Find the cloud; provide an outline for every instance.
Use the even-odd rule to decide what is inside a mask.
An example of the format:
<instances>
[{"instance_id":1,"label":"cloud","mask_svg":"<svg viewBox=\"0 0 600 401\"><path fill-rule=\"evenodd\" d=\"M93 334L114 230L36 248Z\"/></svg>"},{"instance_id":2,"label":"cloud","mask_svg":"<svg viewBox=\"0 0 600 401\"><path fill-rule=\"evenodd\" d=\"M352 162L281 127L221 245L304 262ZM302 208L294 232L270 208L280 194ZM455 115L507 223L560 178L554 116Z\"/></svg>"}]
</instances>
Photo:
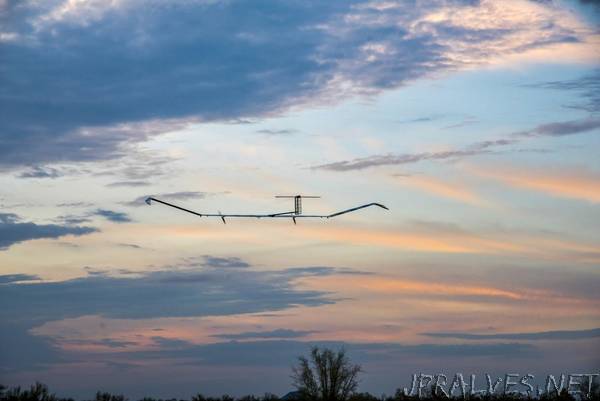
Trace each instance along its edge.
<instances>
[{"instance_id":1,"label":"cloud","mask_svg":"<svg viewBox=\"0 0 600 401\"><path fill-rule=\"evenodd\" d=\"M0 250L4 250L17 243L35 239L50 238L57 238L68 235L80 236L98 231L97 229L91 227L65 226L53 224L41 225L30 222L21 222L20 218L14 214L0 213Z\"/></svg>"},{"instance_id":2,"label":"cloud","mask_svg":"<svg viewBox=\"0 0 600 401\"><path fill-rule=\"evenodd\" d=\"M70 226L84 223L88 223L92 221L92 219L88 217L90 215L89 214L81 216L79 215L67 214L69 215L64 215L58 216L56 220Z\"/></svg>"},{"instance_id":3,"label":"cloud","mask_svg":"<svg viewBox=\"0 0 600 401\"><path fill-rule=\"evenodd\" d=\"M67 116L62 116L63 120L59 121L43 112L36 112L29 110L28 115L32 113L38 118L45 121L47 125L32 127L24 121L14 121L20 118L11 118L7 125L7 132L0 140L0 168L8 168L41 163L100 161L128 156L134 151L136 145L160 133L178 130L188 125L189 121L172 120L116 123L107 122L107 125L95 126L79 125ZM67 109L73 109L72 105L64 105ZM93 111L78 110L87 114ZM0 104L8 103L0 98ZM19 115L24 113L11 110ZM101 113L102 106L97 111ZM18 133L24 134L18 137ZM59 87L54 89L60 91Z\"/></svg>"},{"instance_id":4,"label":"cloud","mask_svg":"<svg viewBox=\"0 0 600 401\"><path fill-rule=\"evenodd\" d=\"M438 115L434 115L432 116L428 116L409 119L394 121L398 124L409 124L418 123L429 122L437 120L443 117L444 116Z\"/></svg>"},{"instance_id":5,"label":"cloud","mask_svg":"<svg viewBox=\"0 0 600 401\"><path fill-rule=\"evenodd\" d=\"M186 348L190 346L190 342L174 338L169 338L158 336L150 337L156 345L163 349L178 349L186 347Z\"/></svg>"},{"instance_id":6,"label":"cloud","mask_svg":"<svg viewBox=\"0 0 600 401\"><path fill-rule=\"evenodd\" d=\"M587 119L562 122L558 122L540 125L532 130L515 134L517 136L523 136L527 137L538 136L552 136L554 137L570 135L582 133L600 129L600 118L589 118Z\"/></svg>"},{"instance_id":7,"label":"cloud","mask_svg":"<svg viewBox=\"0 0 600 401\"><path fill-rule=\"evenodd\" d=\"M452 129L461 128L465 126L471 125L479 123L479 120L476 119L472 117L468 117L457 123L456 123L442 127L442 129Z\"/></svg>"},{"instance_id":8,"label":"cloud","mask_svg":"<svg viewBox=\"0 0 600 401\"><path fill-rule=\"evenodd\" d=\"M525 289L504 288L487 284L455 283L449 283L443 280L418 280L386 276L374 276L358 280L352 278L336 277L332 280L328 277L323 279L321 283L322 287L336 290L343 288L354 288L358 286L363 290L379 296L383 294L395 294L407 299L412 298L434 300L452 300L479 304L486 303L510 303L532 301L539 299L539 293L534 295L527 294ZM548 298L551 294L545 294Z\"/></svg>"},{"instance_id":9,"label":"cloud","mask_svg":"<svg viewBox=\"0 0 600 401\"><path fill-rule=\"evenodd\" d=\"M593 72L578 79L557 81L549 81L532 84L523 85L524 87L575 92L582 98L582 103L566 105L567 107L584 110L593 113L600 112L600 69L597 69Z\"/></svg>"},{"instance_id":10,"label":"cloud","mask_svg":"<svg viewBox=\"0 0 600 401\"><path fill-rule=\"evenodd\" d=\"M470 148L476 150L484 150L496 147L502 146L506 146L516 144L520 142L520 139L514 138L500 138L502 139L489 140L476 142L471 145Z\"/></svg>"},{"instance_id":11,"label":"cloud","mask_svg":"<svg viewBox=\"0 0 600 401\"><path fill-rule=\"evenodd\" d=\"M291 135L298 132L294 129L260 129L262 130L257 130L256 133L265 134L265 135L274 136L284 136Z\"/></svg>"},{"instance_id":12,"label":"cloud","mask_svg":"<svg viewBox=\"0 0 600 401\"><path fill-rule=\"evenodd\" d=\"M422 344L408 345L396 343L346 343L342 341L315 341L273 340L262 340L260 341L236 341L197 345L195 344L178 342L177 347L166 347L162 349L151 351L133 351L128 353L133 359L146 360L170 358L184 359L191 363L213 366L252 366L289 367L290 362L296 360L299 355L307 354L311 346L328 347L334 349L344 347L354 360L360 363L370 363L379 364L409 357L426 358L453 358L457 357L466 358L504 355L511 358L533 356L539 353L533 345L518 343L467 344Z\"/></svg>"},{"instance_id":13,"label":"cloud","mask_svg":"<svg viewBox=\"0 0 600 401\"><path fill-rule=\"evenodd\" d=\"M302 238L316 239L334 244L370 245L381 249L388 248L416 252L447 254L479 255L492 254L519 257L527 257L542 261L552 261L564 263L597 263L600 259L597 241L592 240L588 241L580 240L561 234L539 230L524 230L495 227L470 228L460 225L436 221L423 221L415 220L390 228L382 228L372 229L352 227L326 226L299 226L295 229ZM359 274L354 270L352 274ZM340 281L344 278L339 276Z\"/></svg>"},{"instance_id":14,"label":"cloud","mask_svg":"<svg viewBox=\"0 0 600 401\"><path fill-rule=\"evenodd\" d=\"M56 353L56 345L31 335L29 330L46 322L91 315L120 319L138 319L215 316L275 311L301 306L311 307L335 303L328 292L300 289L293 283L297 278L311 276L310 271L302 268L288 268L282 273L275 271L261 271L245 268L223 269L219 266L209 266L199 269L193 264L189 266L184 263L177 268L117 277L110 276L107 271L95 271L89 267L89 276L64 281L50 282L15 282L9 277L0 292L0 302L4 306L0 311L0 319L3 323L2 337L7 336L14 339L6 343L23 346L29 341L41 344L39 354L26 355L6 349L0 340L0 366L12 369L22 365L43 362L44 356ZM332 269L329 274L336 274L336 270ZM315 275L325 274L320 270ZM204 257L210 262L212 257ZM104 346L112 346L107 341ZM239 265L246 263L238 260Z\"/></svg>"},{"instance_id":15,"label":"cloud","mask_svg":"<svg viewBox=\"0 0 600 401\"><path fill-rule=\"evenodd\" d=\"M124 223L131 222L132 220L127 213L114 211L105 209L98 209L90 214L92 215L99 216L106 218L106 220L117 223Z\"/></svg>"},{"instance_id":16,"label":"cloud","mask_svg":"<svg viewBox=\"0 0 600 401\"><path fill-rule=\"evenodd\" d=\"M151 151L146 149L138 148L131 151L126 158L95 163L93 171L88 169L85 173L100 176L114 177L119 182L133 181L142 182L148 181L149 176L155 178L168 175L172 175L176 170L172 164L178 160L177 156L165 155L164 152Z\"/></svg>"},{"instance_id":17,"label":"cloud","mask_svg":"<svg viewBox=\"0 0 600 401\"><path fill-rule=\"evenodd\" d=\"M140 245L128 243L118 243L117 245L121 247L137 249L142 249L142 247Z\"/></svg>"},{"instance_id":18,"label":"cloud","mask_svg":"<svg viewBox=\"0 0 600 401\"><path fill-rule=\"evenodd\" d=\"M40 280L40 277L36 275L22 274L11 274L7 275L0 275L0 284L6 284L23 281L29 281Z\"/></svg>"},{"instance_id":19,"label":"cloud","mask_svg":"<svg viewBox=\"0 0 600 401\"><path fill-rule=\"evenodd\" d=\"M483 334L442 332L428 333L421 333L426 336L440 338L451 338L463 340L542 340L571 340L595 338L600 337L600 328L595 329L581 330L570 330L523 333L511 333Z\"/></svg>"},{"instance_id":20,"label":"cloud","mask_svg":"<svg viewBox=\"0 0 600 401\"><path fill-rule=\"evenodd\" d=\"M457 150L437 152L429 152L410 154L400 154L396 155L392 154L377 155L335 162L315 166L311 169L317 169L343 172L345 171L360 170L372 167L410 164L428 160L445 160L475 156L485 153L489 153L489 150L477 149L471 150Z\"/></svg>"},{"instance_id":21,"label":"cloud","mask_svg":"<svg viewBox=\"0 0 600 401\"><path fill-rule=\"evenodd\" d=\"M212 336L215 337L228 340L236 340L259 339L272 339L276 338L280 339L304 337L310 334L316 333L316 331L295 330L289 329L274 329L276 330L257 332L245 332L233 334L217 334Z\"/></svg>"},{"instance_id":22,"label":"cloud","mask_svg":"<svg viewBox=\"0 0 600 401\"><path fill-rule=\"evenodd\" d=\"M320 271L313 273L301 268L286 268L283 273L275 271L259 271L247 268L223 269L219 266L209 266L199 269L193 264L189 267L184 263L176 270L162 270L140 274L136 277L111 277L106 272L65 281L4 285L0 297L4 306L0 316L5 323L20 319L25 316L32 321L49 321L88 315L98 315L115 318L193 317L282 310L296 305L315 306L335 302L324 292L296 289L293 282L296 278L324 274ZM336 274L336 269L331 269L328 274ZM237 261L240 266L246 262Z\"/></svg>"},{"instance_id":23,"label":"cloud","mask_svg":"<svg viewBox=\"0 0 600 401\"><path fill-rule=\"evenodd\" d=\"M423 161L440 161L469 158L475 156L493 153L495 148L519 144L525 138L530 138L546 136L555 137L589 132L600 128L600 119L594 118L586 118L588 119L542 124L530 130L514 133L507 137L491 140L476 142L464 148L446 151L402 154L390 154L375 155L323 164L311 167L313 169L325 170L342 172L366 169L371 167L401 165L417 163Z\"/></svg>"},{"instance_id":24,"label":"cloud","mask_svg":"<svg viewBox=\"0 0 600 401\"><path fill-rule=\"evenodd\" d=\"M58 207L65 207L69 208L76 207L90 207L94 205L92 203L79 201L80 202L70 202L62 203L55 205Z\"/></svg>"},{"instance_id":25,"label":"cloud","mask_svg":"<svg viewBox=\"0 0 600 401\"><path fill-rule=\"evenodd\" d=\"M299 277L320 276L343 275L370 275L374 273L348 268L336 268L324 266L310 266L308 267L298 267L290 268L279 270L277 274L288 276Z\"/></svg>"},{"instance_id":26,"label":"cloud","mask_svg":"<svg viewBox=\"0 0 600 401\"><path fill-rule=\"evenodd\" d=\"M323 241L342 242L348 244L367 244L380 247L387 247L408 250L415 252L446 253L471 253L475 254L496 253L501 253L509 251L519 252L523 248L509 240L488 238L478 233L464 230L459 227L436 223L426 224L408 224L392 230L379 230L359 229L347 227L343 228L330 226L315 228L307 226L299 227L298 231L305 236Z\"/></svg>"},{"instance_id":27,"label":"cloud","mask_svg":"<svg viewBox=\"0 0 600 401\"><path fill-rule=\"evenodd\" d=\"M97 340L79 340L71 339L67 340L61 339L61 344L84 346L98 346L110 348L126 348L130 346L134 346L138 343L130 341L126 341L110 338L105 338Z\"/></svg>"},{"instance_id":28,"label":"cloud","mask_svg":"<svg viewBox=\"0 0 600 401\"><path fill-rule=\"evenodd\" d=\"M377 93L438 72L470 67L560 44L592 53L585 39L594 34L564 9L546 4L511 2L498 8L494 1L457 0L394 4L391 8L367 1L290 2L258 5L241 2L193 2L181 0L171 5L155 2L151 6L132 0L113 2L77 2L62 0L51 2L8 3L0 17L4 29L2 86L6 90L0 96L0 117L4 123L0 147L0 167L5 168L70 161L96 161L132 155L138 144L162 133L179 130L198 121L245 121L272 115L314 101L338 101L352 96Z\"/></svg>"},{"instance_id":29,"label":"cloud","mask_svg":"<svg viewBox=\"0 0 600 401\"><path fill-rule=\"evenodd\" d=\"M18 177L21 178L58 178L62 174L56 169L49 167L35 166L21 173Z\"/></svg>"},{"instance_id":30,"label":"cloud","mask_svg":"<svg viewBox=\"0 0 600 401\"><path fill-rule=\"evenodd\" d=\"M378 277L354 277L349 274L338 277L338 269L324 266L292 267L274 271L259 271L249 268L198 267L195 263L210 262L211 254L158 271L144 273L131 279L106 275L51 283L9 284L0 293L0 315L7 343L0 342L0 364L12 375L43 366L49 378L78 370L82 363L93 364L91 368L106 369L103 364L109 365L105 375L112 375L114 363L128 362L141 382L174 369L190 375L174 381L161 382L161 386L197 386L197 369L215 372L206 382L207 388L234 370L241 377L245 371L253 379L264 374L260 368L280 374L283 381L288 376L290 364L300 355L306 355L312 345L332 347L345 346L354 362L362 364L367 372L406 366L429 366L434 360L446 369L468 366L488 366L502 356L512 363L524 362L543 356L544 344L528 344L527 339L491 339L484 344L467 341L407 343L393 342L373 343L370 339L348 342L318 340L318 323L294 329L277 326L275 330L247 329L238 333L233 329L220 328L216 337L197 338L188 331L193 326L211 324L210 319L202 319L197 323L180 317L231 315L228 319L237 327L238 314L253 313L238 319L244 329L247 317L253 323L257 313L303 306L317 306L336 302L334 291L316 291L306 299L306 285L294 282L303 277L313 277L315 282L342 280L339 287L348 290L346 279L356 279L357 290L369 297L371 280ZM419 286L404 289L398 299L420 296L430 304L433 299L446 305L449 299L461 299L457 297L436 298L445 292L451 295L472 294L474 305L482 302L474 296L504 298L509 294L499 293L501 288L528 296L532 291L515 287L505 269L491 268L502 283L489 295L489 276L479 274L479 269L445 269L444 280L450 279L443 288L427 277L434 277L440 266L436 263L427 272L414 265L416 274L423 279ZM571 270L557 268L556 286L539 281L539 271L531 269L530 275L521 268L514 268L520 275L520 283L537 281L540 287L560 288L567 274L587 283L590 292L596 289L591 281L583 279ZM53 333L44 329L30 330L46 322L87 315L81 326L69 321L58 323L74 340L62 337L45 337L40 333ZM84 327L97 338L77 340L77 327ZM88 316L102 316L115 319L97 332L97 318ZM154 319L159 317L170 317L162 322L129 322L120 319ZM10 350L5 347L27 348L30 341L35 352ZM485 276L488 288L465 280L476 280ZM155 327L159 323L165 330L157 332L143 327ZM389 282L388 277L380 277L378 285ZM523 305L524 299L515 299L515 305ZM236 383L236 389L244 388L244 384ZM199 343L213 339L216 343ZM109 334L115 330L123 334Z\"/></svg>"},{"instance_id":31,"label":"cloud","mask_svg":"<svg viewBox=\"0 0 600 401\"><path fill-rule=\"evenodd\" d=\"M138 181L119 181L107 184L106 186L109 187L137 187L150 186L151 184L150 182L137 180Z\"/></svg>"},{"instance_id":32,"label":"cloud","mask_svg":"<svg viewBox=\"0 0 600 401\"><path fill-rule=\"evenodd\" d=\"M203 265L208 267L217 268L243 268L250 267L250 264L237 257L216 257L208 255L204 255L204 261Z\"/></svg>"},{"instance_id":33,"label":"cloud","mask_svg":"<svg viewBox=\"0 0 600 401\"><path fill-rule=\"evenodd\" d=\"M485 202L475 193L463 185L456 183L451 183L431 177L421 176L416 176L404 177L400 180L396 180L399 184L413 187L432 194L438 196L451 199L470 204L480 205Z\"/></svg>"},{"instance_id":34,"label":"cloud","mask_svg":"<svg viewBox=\"0 0 600 401\"><path fill-rule=\"evenodd\" d=\"M105 346L111 348L124 348L132 345L136 345L136 343L134 342L129 341L117 340L109 338L105 338L91 344L94 345L98 345Z\"/></svg>"},{"instance_id":35,"label":"cloud","mask_svg":"<svg viewBox=\"0 0 600 401\"><path fill-rule=\"evenodd\" d=\"M39 369L47 369L48 364L61 362L64 358L63 354L52 339L33 335L29 332L30 326L17 322L3 322L3 328L0 332L0 368L6 373L11 371Z\"/></svg>"},{"instance_id":36,"label":"cloud","mask_svg":"<svg viewBox=\"0 0 600 401\"><path fill-rule=\"evenodd\" d=\"M412 267L405 267L403 276L390 278L388 284L381 278L376 280L366 279L367 284L371 280L373 288L389 289L405 296L412 292L428 297L437 295L453 298L453 293L465 299L464 295L487 294L496 300L516 300L519 305L530 302L537 307L541 305L550 310L561 308L569 313L570 308L594 310L596 303L600 301L600 295L595 289L600 283L600 278L588 266L576 267L568 257L565 263L558 262L554 256L548 256L552 263L544 265L544 274L540 276L538 268L525 269L522 264L507 262L511 257L495 258L496 262L488 262L488 258L474 259L484 261L478 264L477 271L465 267L463 259L445 258L443 279L437 280L426 279L422 278L439 276L439 263L422 263ZM519 237L518 231L506 232L506 236ZM340 282L339 287L352 284ZM570 265L570 269L564 269L566 262ZM540 249L540 253L547 255L547 251ZM515 276L519 276L519 283L515 283ZM532 243L544 242L533 239ZM430 285L437 286L437 291ZM548 247L556 246L551 243Z\"/></svg>"},{"instance_id":37,"label":"cloud","mask_svg":"<svg viewBox=\"0 0 600 401\"><path fill-rule=\"evenodd\" d=\"M176 266L169 266L167 271L139 272L135 275L111 276L109 270L86 267L88 276L68 280L52 282L34 281L37 277L19 274L2 277L3 287L0 297L3 307L0 317L7 327L18 322L31 328L46 322L91 315L122 319L145 319L165 317L189 317L216 316L277 311L302 305L307 307L331 304L337 301L328 292L299 289L294 282L300 278L329 276L339 274L351 274L351 270L322 267L294 267L271 271L250 270L250 264L236 257L218 257L206 255L196 259L185 259ZM202 268L198 267L198 260L202 260Z\"/></svg>"},{"instance_id":38,"label":"cloud","mask_svg":"<svg viewBox=\"0 0 600 401\"><path fill-rule=\"evenodd\" d=\"M474 174L499 181L511 187L520 188L536 191L555 196L566 198L582 200L594 203L600 203L600 175L596 173L583 170L565 170L547 169L541 170L524 167L519 169L515 168L499 168L487 169L486 168L471 169Z\"/></svg>"}]
</instances>

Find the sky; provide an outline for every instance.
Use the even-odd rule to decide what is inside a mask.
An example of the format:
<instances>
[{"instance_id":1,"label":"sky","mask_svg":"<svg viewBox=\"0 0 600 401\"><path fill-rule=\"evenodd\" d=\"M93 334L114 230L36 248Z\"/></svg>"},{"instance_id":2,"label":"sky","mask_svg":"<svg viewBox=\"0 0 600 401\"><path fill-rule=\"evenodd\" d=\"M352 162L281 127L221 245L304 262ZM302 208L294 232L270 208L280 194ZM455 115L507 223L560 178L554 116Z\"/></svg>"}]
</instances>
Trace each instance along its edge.
<instances>
[{"instance_id":1,"label":"sky","mask_svg":"<svg viewBox=\"0 0 600 401\"><path fill-rule=\"evenodd\" d=\"M0 383L11 386L43 382L60 395L89 400L98 389L138 397L189 397L194 394L284 394L292 389L291 366L314 345L346 349L350 358L363 366L359 389L380 395L410 385L411 373L478 374L530 373L542 378L550 374L599 372L600 355L600 4L595 1L524 0L284 1L188 0L0 0ZM328 220L228 219L200 218L143 200L149 195L204 213L264 213L289 211L291 202L273 195L322 195L321 199L304 199L303 212L325 214L371 202L384 203L389 209L370 208Z\"/></svg>"}]
</instances>

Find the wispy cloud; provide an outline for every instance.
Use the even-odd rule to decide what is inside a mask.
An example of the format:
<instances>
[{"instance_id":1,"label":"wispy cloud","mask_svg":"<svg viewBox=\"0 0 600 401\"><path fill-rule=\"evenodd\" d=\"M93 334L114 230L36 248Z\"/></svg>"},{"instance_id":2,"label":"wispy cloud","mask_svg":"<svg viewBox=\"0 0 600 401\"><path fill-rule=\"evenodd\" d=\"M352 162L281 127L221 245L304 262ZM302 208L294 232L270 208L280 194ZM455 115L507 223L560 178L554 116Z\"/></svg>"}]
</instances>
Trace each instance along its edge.
<instances>
[{"instance_id":1,"label":"wispy cloud","mask_svg":"<svg viewBox=\"0 0 600 401\"><path fill-rule=\"evenodd\" d=\"M77 340L73 339L67 340L61 339L61 345L76 346L85 346L88 350L90 346L95 347L104 347L114 349L121 349L126 348L137 345L137 343L132 341L128 341L111 338L104 338L96 340Z\"/></svg>"},{"instance_id":2,"label":"wispy cloud","mask_svg":"<svg viewBox=\"0 0 600 401\"><path fill-rule=\"evenodd\" d=\"M297 130L293 129L261 129L256 131L256 133L258 133L270 136L286 136L294 134L298 132Z\"/></svg>"},{"instance_id":3,"label":"wispy cloud","mask_svg":"<svg viewBox=\"0 0 600 401\"><path fill-rule=\"evenodd\" d=\"M151 183L147 181L135 180L133 181L119 181L110 183L105 186L110 187L140 187L149 186L152 184Z\"/></svg>"},{"instance_id":4,"label":"wispy cloud","mask_svg":"<svg viewBox=\"0 0 600 401\"><path fill-rule=\"evenodd\" d=\"M475 156L493 153L496 148L519 144L525 139L545 136L554 137L584 133L600 129L600 119L594 118L587 119L543 124L526 131L514 133L504 138L476 142L463 148L445 151L401 154L382 154L340 161L313 166L312 169L328 170L341 172L366 169L373 167L412 164L424 161L442 161L469 158Z\"/></svg>"},{"instance_id":5,"label":"wispy cloud","mask_svg":"<svg viewBox=\"0 0 600 401\"><path fill-rule=\"evenodd\" d=\"M35 166L17 175L20 178L56 178L61 176L61 173L56 169L51 167Z\"/></svg>"},{"instance_id":6,"label":"wispy cloud","mask_svg":"<svg viewBox=\"0 0 600 401\"><path fill-rule=\"evenodd\" d=\"M209 255L205 255L203 258L203 266L206 266L214 268L245 268L250 267L250 264L243 260L238 257L217 257Z\"/></svg>"},{"instance_id":7,"label":"wispy cloud","mask_svg":"<svg viewBox=\"0 0 600 401\"><path fill-rule=\"evenodd\" d=\"M534 345L519 343L462 344L416 344L412 345L396 343L346 343L342 341L302 341L281 339L277 340L219 342L210 344L195 344L187 342L178 342L174 348L168 344L162 349L134 352L130 352L128 356L132 359L145 360L177 359L182 358L201 361L212 366L265 366L289 368L289 361L295 360L297 356L303 354L313 346L329 347L335 349L343 346L358 362L365 363L369 362L379 364L402 357L424 358L428 357L445 358L460 357L465 358L503 355L513 357L530 357L539 353Z\"/></svg>"},{"instance_id":8,"label":"wispy cloud","mask_svg":"<svg viewBox=\"0 0 600 401\"><path fill-rule=\"evenodd\" d=\"M480 121L475 118L471 117L467 118L466 118L459 122L442 127L442 129L451 129L462 128L462 127L471 125L476 124Z\"/></svg>"},{"instance_id":9,"label":"wispy cloud","mask_svg":"<svg viewBox=\"0 0 600 401\"><path fill-rule=\"evenodd\" d=\"M36 275L22 274L9 274L7 275L0 275L0 284L5 284L18 282L25 281L29 281L40 280L40 277Z\"/></svg>"},{"instance_id":10,"label":"wispy cloud","mask_svg":"<svg viewBox=\"0 0 600 401\"><path fill-rule=\"evenodd\" d=\"M311 169L317 169L344 172L345 171L360 170L372 167L397 165L412 164L427 160L446 160L457 159L479 155L485 153L489 153L489 150L481 149L473 149L471 150L456 150L436 152L429 152L410 154L393 154L377 155L335 162L315 166Z\"/></svg>"},{"instance_id":11,"label":"wispy cloud","mask_svg":"<svg viewBox=\"0 0 600 401\"><path fill-rule=\"evenodd\" d=\"M57 216L56 221L69 225L76 225L93 221L93 217L100 217L105 219L108 221L116 223L127 223L133 221L127 213L123 212L99 208L79 214L69 214Z\"/></svg>"},{"instance_id":12,"label":"wispy cloud","mask_svg":"<svg viewBox=\"0 0 600 401\"><path fill-rule=\"evenodd\" d=\"M578 93L582 99L582 103L576 104L569 104L567 107L582 109L593 113L600 112L600 69L599 69L590 74L577 79L556 81L549 81L523 85L525 87L566 91Z\"/></svg>"},{"instance_id":13,"label":"wispy cloud","mask_svg":"<svg viewBox=\"0 0 600 401\"><path fill-rule=\"evenodd\" d=\"M246 332L231 334L217 334L212 336L215 337L228 340L238 340L261 339L270 339L279 338L279 339L304 337L310 334L316 333L316 331L299 330L285 329L274 329L276 330L264 331Z\"/></svg>"},{"instance_id":14,"label":"wispy cloud","mask_svg":"<svg viewBox=\"0 0 600 401\"><path fill-rule=\"evenodd\" d=\"M296 305L315 306L334 302L327 293L317 291L297 289L294 283L295 278L319 275L335 275L337 271L333 268L325 272L321 270L313 272L304 268L288 268L281 271L262 271L246 268L222 268L222 263L212 264L213 257L203 257L207 262L203 268L191 267L182 262L174 269L170 265L167 270L143 272L136 276L110 276L108 271L89 268L87 273L97 271L85 277L65 281L51 282L33 282L26 285L9 283L0 294L4 307L0 314L4 322L10 322L23 316L32 321L49 321L94 314L118 318L183 317L219 315L282 310ZM239 267L246 266L245 261L234 259Z\"/></svg>"},{"instance_id":15,"label":"wispy cloud","mask_svg":"<svg viewBox=\"0 0 600 401\"><path fill-rule=\"evenodd\" d=\"M117 245L121 247L127 248L138 249L142 249L143 247L139 245L131 243L118 243Z\"/></svg>"},{"instance_id":16,"label":"wispy cloud","mask_svg":"<svg viewBox=\"0 0 600 401\"><path fill-rule=\"evenodd\" d=\"M57 238L69 235L79 236L91 233L96 232L96 228L89 227L69 226L65 226L53 224L38 224L31 222L22 222L19 216L14 214L0 213L0 250L4 250L17 243L35 239L50 238Z\"/></svg>"},{"instance_id":17,"label":"wispy cloud","mask_svg":"<svg viewBox=\"0 0 600 401\"><path fill-rule=\"evenodd\" d=\"M92 215L99 216L104 218L109 221L117 223L124 223L131 222L132 220L127 213L114 211L106 209L98 209L90 214Z\"/></svg>"},{"instance_id":18,"label":"wispy cloud","mask_svg":"<svg viewBox=\"0 0 600 401\"><path fill-rule=\"evenodd\" d=\"M434 195L470 204L481 205L485 203L483 199L469 188L455 182L449 182L437 179L433 177L429 177L422 175L414 175L416 176L405 177L401 177L395 180L399 185L416 188Z\"/></svg>"},{"instance_id":19,"label":"wispy cloud","mask_svg":"<svg viewBox=\"0 0 600 401\"><path fill-rule=\"evenodd\" d=\"M89 207L93 206L93 204L88 202L79 201L77 202L68 202L60 203L55 206L60 207L71 208L78 207Z\"/></svg>"},{"instance_id":20,"label":"wispy cloud","mask_svg":"<svg viewBox=\"0 0 600 401\"><path fill-rule=\"evenodd\" d=\"M442 280L431 279L426 281L407 278L399 278L391 276L377 275L363 278L347 277L339 277L335 281L325 277L323 285L327 289L350 288L360 288L373 294L400 294L407 297L416 297L430 300L435 299L468 301L476 303L493 302L503 303L510 302L537 300L541 298L539 292L528 294L526 290L505 288L502 286L484 285L473 283L449 283ZM548 296L552 293L548 292L542 295Z\"/></svg>"},{"instance_id":21,"label":"wispy cloud","mask_svg":"<svg viewBox=\"0 0 600 401\"><path fill-rule=\"evenodd\" d=\"M72 226L73 225L77 225L90 222L93 220L89 217L92 216L88 213L89 214L81 215L69 214L65 215L61 215L56 218L56 221L59 222Z\"/></svg>"},{"instance_id":22,"label":"wispy cloud","mask_svg":"<svg viewBox=\"0 0 600 401\"><path fill-rule=\"evenodd\" d=\"M420 117L409 119L395 121L396 123L401 124L409 124L418 123L429 122L437 120L441 118L443 116L438 115L434 115L432 116L428 116Z\"/></svg>"},{"instance_id":23,"label":"wispy cloud","mask_svg":"<svg viewBox=\"0 0 600 401\"><path fill-rule=\"evenodd\" d=\"M600 128L600 118L588 118L588 119L558 122L540 125L531 130L514 134L514 136L519 137L549 136L554 137L572 135L596 130Z\"/></svg>"},{"instance_id":24,"label":"wispy cloud","mask_svg":"<svg viewBox=\"0 0 600 401\"><path fill-rule=\"evenodd\" d=\"M358 244L366 244L420 252L445 253L470 253L479 254L523 251L523 247L517 243L504 239L497 239L465 230L460 227L434 223L408 224L402 227L397 227L393 230L375 230L371 229L326 227L313 228L308 226L298 227L298 231L308 236L322 240Z\"/></svg>"},{"instance_id":25,"label":"wispy cloud","mask_svg":"<svg viewBox=\"0 0 600 401\"><path fill-rule=\"evenodd\" d=\"M570 340L594 338L600 337L600 328L594 328L596 329L576 330L548 331L542 332L518 333L506 333L484 334L465 333L455 332L445 332L421 333L426 336L441 338L451 338L465 340L545 340Z\"/></svg>"},{"instance_id":26,"label":"wispy cloud","mask_svg":"<svg viewBox=\"0 0 600 401\"><path fill-rule=\"evenodd\" d=\"M556 260L585 263L597 263L600 259L597 241L579 241L537 231L475 229L448 223L432 221L414 221L386 229L374 229L354 227L316 226L301 225L295 228L296 232L304 237L334 243L365 245L394 249L401 251L446 254L464 254L481 255L490 254L534 257L538 259Z\"/></svg>"},{"instance_id":27,"label":"wispy cloud","mask_svg":"<svg viewBox=\"0 0 600 401\"><path fill-rule=\"evenodd\" d=\"M489 168L479 168L471 169L474 174L499 181L512 187L525 189L540 192L554 196L582 200L594 203L600 203L600 175L593 172L582 170L568 170L546 169L542 170L525 167L517 168L498 167L493 169Z\"/></svg>"}]
</instances>

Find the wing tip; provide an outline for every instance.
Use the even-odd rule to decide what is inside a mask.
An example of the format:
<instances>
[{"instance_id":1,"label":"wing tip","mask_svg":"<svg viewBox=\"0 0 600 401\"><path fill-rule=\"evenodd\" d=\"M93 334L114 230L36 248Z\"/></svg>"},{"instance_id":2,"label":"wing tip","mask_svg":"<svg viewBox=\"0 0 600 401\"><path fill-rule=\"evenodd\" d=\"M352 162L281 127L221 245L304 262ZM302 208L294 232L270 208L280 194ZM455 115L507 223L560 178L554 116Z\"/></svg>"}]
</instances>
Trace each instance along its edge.
<instances>
[{"instance_id":1,"label":"wing tip","mask_svg":"<svg viewBox=\"0 0 600 401\"><path fill-rule=\"evenodd\" d=\"M382 204L378 203L373 203L373 204L382 208L386 210L388 210L390 209L386 206Z\"/></svg>"}]
</instances>

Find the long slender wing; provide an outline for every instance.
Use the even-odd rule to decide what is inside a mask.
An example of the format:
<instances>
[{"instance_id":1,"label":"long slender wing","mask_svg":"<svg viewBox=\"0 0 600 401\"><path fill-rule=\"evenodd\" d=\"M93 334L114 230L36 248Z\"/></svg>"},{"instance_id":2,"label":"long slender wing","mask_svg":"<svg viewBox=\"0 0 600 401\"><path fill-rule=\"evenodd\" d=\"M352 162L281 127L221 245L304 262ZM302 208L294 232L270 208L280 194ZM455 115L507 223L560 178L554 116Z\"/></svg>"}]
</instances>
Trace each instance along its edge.
<instances>
[{"instance_id":1,"label":"long slender wing","mask_svg":"<svg viewBox=\"0 0 600 401\"><path fill-rule=\"evenodd\" d=\"M204 214L198 213L188 209L157 199L153 197L149 197L145 199L145 203L146 203L151 206L151 202L154 201L183 211L196 215L200 217L205 216Z\"/></svg>"},{"instance_id":2,"label":"long slender wing","mask_svg":"<svg viewBox=\"0 0 600 401\"><path fill-rule=\"evenodd\" d=\"M331 214L326 217L330 218L334 217L351 212L372 206L377 206L384 209L389 210L387 207L381 204L377 203L371 203L367 204L348 209Z\"/></svg>"},{"instance_id":3,"label":"long slender wing","mask_svg":"<svg viewBox=\"0 0 600 401\"><path fill-rule=\"evenodd\" d=\"M144 201L150 205L152 201L160 203L173 208L193 214L200 217L218 217L222 219L231 217L242 218L290 218L294 219L301 218L330 218L372 206L377 206L387 210L390 210L385 206L378 203L371 203L348 209L328 215L298 215L293 212L288 212L265 214L228 214L200 213L163 201L153 197L149 197Z\"/></svg>"},{"instance_id":4,"label":"long slender wing","mask_svg":"<svg viewBox=\"0 0 600 401\"><path fill-rule=\"evenodd\" d=\"M218 217L222 218L227 217L257 218L280 217L291 217L294 212L286 212L270 214L227 214L201 213L197 212L166 202L153 197L149 197L144 201L149 205L154 201L176 209L184 211L195 215L201 217Z\"/></svg>"}]
</instances>

